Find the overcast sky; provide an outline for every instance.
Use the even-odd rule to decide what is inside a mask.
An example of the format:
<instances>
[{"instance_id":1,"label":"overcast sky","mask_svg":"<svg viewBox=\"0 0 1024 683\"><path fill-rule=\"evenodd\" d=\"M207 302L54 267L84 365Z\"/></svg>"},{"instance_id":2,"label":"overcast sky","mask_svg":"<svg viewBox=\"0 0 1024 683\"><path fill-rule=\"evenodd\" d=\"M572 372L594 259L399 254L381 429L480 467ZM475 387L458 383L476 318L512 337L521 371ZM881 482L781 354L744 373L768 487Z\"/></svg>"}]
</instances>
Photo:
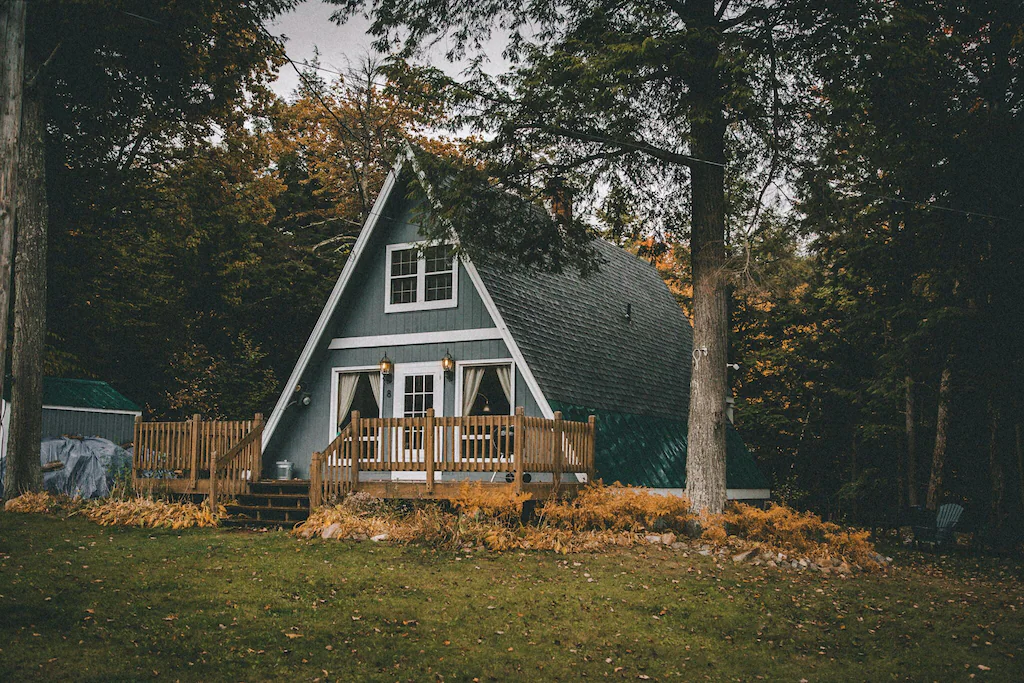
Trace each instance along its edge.
<instances>
[{"instance_id":1,"label":"overcast sky","mask_svg":"<svg viewBox=\"0 0 1024 683\"><path fill-rule=\"evenodd\" d=\"M337 7L315 0L307 0L295 10L285 14L266 26L275 35L287 37L286 47L289 57L298 62L311 61L317 48L320 52L320 62L323 67L344 72L349 66L358 67L362 57L371 51L372 37L368 35L369 22L361 17L353 18L340 27L328 19ZM284 97L289 96L298 85L298 77L290 64L280 68L280 75L274 86L275 92ZM486 53L491 57L491 66L486 71L497 73L507 68L507 64L500 56L505 40L496 38L486 46ZM459 64L451 65L444 58L445 46L442 42L429 53L429 62L453 75L457 75L461 68ZM331 74L324 74L325 78L332 78Z\"/></svg>"}]
</instances>

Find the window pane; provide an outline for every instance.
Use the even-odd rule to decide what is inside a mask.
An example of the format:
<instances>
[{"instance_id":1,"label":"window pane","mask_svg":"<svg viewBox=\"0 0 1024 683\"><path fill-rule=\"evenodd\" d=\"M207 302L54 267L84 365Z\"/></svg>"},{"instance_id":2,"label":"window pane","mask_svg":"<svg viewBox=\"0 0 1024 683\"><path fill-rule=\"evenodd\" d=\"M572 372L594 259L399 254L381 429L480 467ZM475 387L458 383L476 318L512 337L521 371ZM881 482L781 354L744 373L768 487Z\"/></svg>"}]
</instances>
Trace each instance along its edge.
<instances>
[{"instance_id":1,"label":"window pane","mask_svg":"<svg viewBox=\"0 0 1024 683\"><path fill-rule=\"evenodd\" d=\"M416 249L394 250L391 255L391 276L402 276L415 275L418 271L418 255Z\"/></svg>"},{"instance_id":2,"label":"window pane","mask_svg":"<svg viewBox=\"0 0 1024 683\"><path fill-rule=\"evenodd\" d=\"M453 277L452 273L427 275L425 285L426 289L425 296L425 301L438 301L449 300L453 298Z\"/></svg>"},{"instance_id":3,"label":"window pane","mask_svg":"<svg viewBox=\"0 0 1024 683\"><path fill-rule=\"evenodd\" d=\"M426 273L435 273L449 271L453 270L452 248L448 244L425 248Z\"/></svg>"},{"instance_id":4,"label":"window pane","mask_svg":"<svg viewBox=\"0 0 1024 683\"><path fill-rule=\"evenodd\" d=\"M395 278L391 280L391 304L408 303L414 303L416 300L416 277L407 277L405 278Z\"/></svg>"}]
</instances>

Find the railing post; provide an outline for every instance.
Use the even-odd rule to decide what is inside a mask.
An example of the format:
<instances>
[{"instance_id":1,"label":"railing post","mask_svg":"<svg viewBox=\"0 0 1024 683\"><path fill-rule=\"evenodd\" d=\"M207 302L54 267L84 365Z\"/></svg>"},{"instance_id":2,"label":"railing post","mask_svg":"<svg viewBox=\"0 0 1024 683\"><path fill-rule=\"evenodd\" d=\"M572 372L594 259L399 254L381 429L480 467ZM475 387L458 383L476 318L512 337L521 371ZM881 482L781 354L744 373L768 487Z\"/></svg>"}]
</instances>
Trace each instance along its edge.
<instances>
[{"instance_id":1,"label":"railing post","mask_svg":"<svg viewBox=\"0 0 1024 683\"><path fill-rule=\"evenodd\" d=\"M426 412L426 416L423 441L424 447L425 470L426 476L426 489L427 493L433 493L434 487L434 447L435 413L433 408L429 408Z\"/></svg>"},{"instance_id":2,"label":"railing post","mask_svg":"<svg viewBox=\"0 0 1024 683\"><path fill-rule=\"evenodd\" d=\"M351 416L350 427L352 432L351 467L351 491L354 492L358 489L359 473L359 465L358 463L361 452L361 440L359 424L359 411L352 411Z\"/></svg>"},{"instance_id":3,"label":"railing post","mask_svg":"<svg viewBox=\"0 0 1024 683\"><path fill-rule=\"evenodd\" d=\"M201 415L197 413L192 416L190 423L190 487L193 491L197 487L199 464L198 458L199 454L199 436Z\"/></svg>"},{"instance_id":4,"label":"railing post","mask_svg":"<svg viewBox=\"0 0 1024 683\"><path fill-rule=\"evenodd\" d=\"M514 423L514 489L517 494L522 492L523 478L523 464L525 444L524 413L524 408L518 405L515 410Z\"/></svg>"},{"instance_id":5,"label":"railing post","mask_svg":"<svg viewBox=\"0 0 1024 683\"><path fill-rule=\"evenodd\" d=\"M255 416L253 428L260 430L260 436L256 440L252 447L252 455L251 466L249 470L249 484L259 481L262 471L262 431L264 424L264 418L262 413L256 413Z\"/></svg>"},{"instance_id":6,"label":"railing post","mask_svg":"<svg viewBox=\"0 0 1024 683\"><path fill-rule=\"evenodd\" d=\"M553 415L554 420L553 431L553 437L555 442L553 445L553 492L557 494L560 487L562 473L564 465L563 460L564 454L562 414L561 411L555 411Z\"/></svg>"},{"instance_id":7,"label":"railing post","mask_svg":"<svg viewBox=\"0 0 1024 683\"><path fill-rule=\"evenodd\" d=\"M587 451L586 455L587 459L587 466L588 483L594 480L595 468L596 418L593 414L588 417L588 428Z\"/></svg>"},{"instance_id":8,"label":"railing post","mask_svg":"<svg viewBox=\"0 0 1024 683\"><path fill-rule=\"evenodd\" d=\"M210 468L209 491L209 500L212 513L216 516L217 510L217 453L214 449L210 454Z\"/></svg>"},{"instance_id":9,"label":"railing post","mask_svg":"<svg viewBox=\"0 0 1024 683\"><path fill-rule=\"evenodd\" d=\"M141 449L142 419L142 415L136 415L134 422L133 447L132 469L133 479L133 486L135 483L135 479L139 476L138 471L138 463L142 462L143 453Z\"/></svg>"},{"instance_id":10,"label":"railing post","mask_svg":"<svg viewBox=\"0 0 1024 683\"><path fill-rule=\"evenodd\" d=\"M310 469L310 485L309 494L311 511L320 506L322 480L321 473L321 459L322 455L319 451L312 454Z\"/></svg>"}]
</instances>

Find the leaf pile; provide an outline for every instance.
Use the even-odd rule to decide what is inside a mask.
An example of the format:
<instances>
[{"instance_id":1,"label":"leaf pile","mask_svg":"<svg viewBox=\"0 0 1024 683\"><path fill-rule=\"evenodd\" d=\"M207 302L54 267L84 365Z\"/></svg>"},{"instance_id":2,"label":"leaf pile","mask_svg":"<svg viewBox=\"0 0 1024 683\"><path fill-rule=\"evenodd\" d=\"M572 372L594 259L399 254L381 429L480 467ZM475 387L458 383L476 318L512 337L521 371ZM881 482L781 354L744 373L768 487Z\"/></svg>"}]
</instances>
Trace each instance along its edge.
<instances>
[{"instance_id":1,"label":"leaf pile","mask_svg":"<svg viewBox=\"0 0 1024 683\"><path fill-rule=\"evenodd\" d=\"M82 514L92 521L104 526L136 526L140 527L181 529L192 527L217 527L219 517L226 514L225 506L219 505L216 516L207 504L199 505L188 502L170 502L141 497L124 500L109 499L89 504L83 509Z\"/></svg>"},{"instance_id":2,"label":"leaf pile","mask_svg":"<svg viewBox=\"0 0 1024 683\"><path fill-rule=\"evenodd\" d=\"M480 482L464 482L460 487L458 496L451 500L452 505L460 512L478 521L491 520L505 524L513 524L520 520L524 503L533 498L531 493L517 493L506 487L485 486Z\"/></svg>"},{"instance_id":3,"label":"leaf pile","mask_svg":"<svg viewBox=\"0 0 1024 683\"><path fill-rule=\"evenodd\" d=\"M693 518L689 502L685 497L656 495L644 488L615 484L607 487L599 481L588 485L572 500L551 500L544 503L539 512L542 526L575 532L612 530L639 533L647 531L653 532L672 531L682 533L687 522Z\"/></svg>"},{"instance_id":4,"label":"leaf pile","mask_svg":"<svg viewBox=\"0 0 1024 683\"><path fill-rule=\"evenodd\" d=\"M45 492L27 492L5 502L4 510L9 512L32 513L48 513L57 511L61 506L53 495Z\"/></svg>"},{"instance_id":5,"label":"leaf pile","mask_svg":"<svg viewBox=\"0 0 1024 683\"><path fill-rule=\"evenodd\" d=\"M814 513L797 511L784 505L770 505L766 510L743 504L734 504L722 515L707 517L703 520L705 528L701 539L720 545L736 539L763 547L801 554L825 564L830 560L841 560L872 568L878 566L880 556L871 542L869 531L847 528L831 522L826 522Z\"/></svg>"}]
</instances>

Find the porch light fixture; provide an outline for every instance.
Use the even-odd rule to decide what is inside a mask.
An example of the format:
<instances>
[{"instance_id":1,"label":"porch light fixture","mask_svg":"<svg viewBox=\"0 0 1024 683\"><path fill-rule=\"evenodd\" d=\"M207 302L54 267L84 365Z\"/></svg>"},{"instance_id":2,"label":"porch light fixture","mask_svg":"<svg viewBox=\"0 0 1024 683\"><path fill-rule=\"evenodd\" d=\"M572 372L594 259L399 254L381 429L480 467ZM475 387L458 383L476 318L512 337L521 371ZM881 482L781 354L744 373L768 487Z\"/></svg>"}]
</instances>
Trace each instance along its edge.
<instances>
[{"instance_id":1,"label":"porch light fixture","mask_svg":"<svg viewBox=\"0 0 1024 683\"><path fill-rule=\"evenodd\" d=\"M382 375L386 378L391 377L393 370L393 362L388 357L385 351L384 356L380 359L379 364L379 368Z\"/></svg>"},{"instance_id":2,"label":"porch light fixture","mask_svg":"<svg viewBox=\"0 0 1024 683\"><path fill-rule=\"evenodd\" d=\"M456 365L455 360L447 350L445 354L441 360L441 365L444 372L449 374L454 373Z\"/></svg>"}]
</instances>

